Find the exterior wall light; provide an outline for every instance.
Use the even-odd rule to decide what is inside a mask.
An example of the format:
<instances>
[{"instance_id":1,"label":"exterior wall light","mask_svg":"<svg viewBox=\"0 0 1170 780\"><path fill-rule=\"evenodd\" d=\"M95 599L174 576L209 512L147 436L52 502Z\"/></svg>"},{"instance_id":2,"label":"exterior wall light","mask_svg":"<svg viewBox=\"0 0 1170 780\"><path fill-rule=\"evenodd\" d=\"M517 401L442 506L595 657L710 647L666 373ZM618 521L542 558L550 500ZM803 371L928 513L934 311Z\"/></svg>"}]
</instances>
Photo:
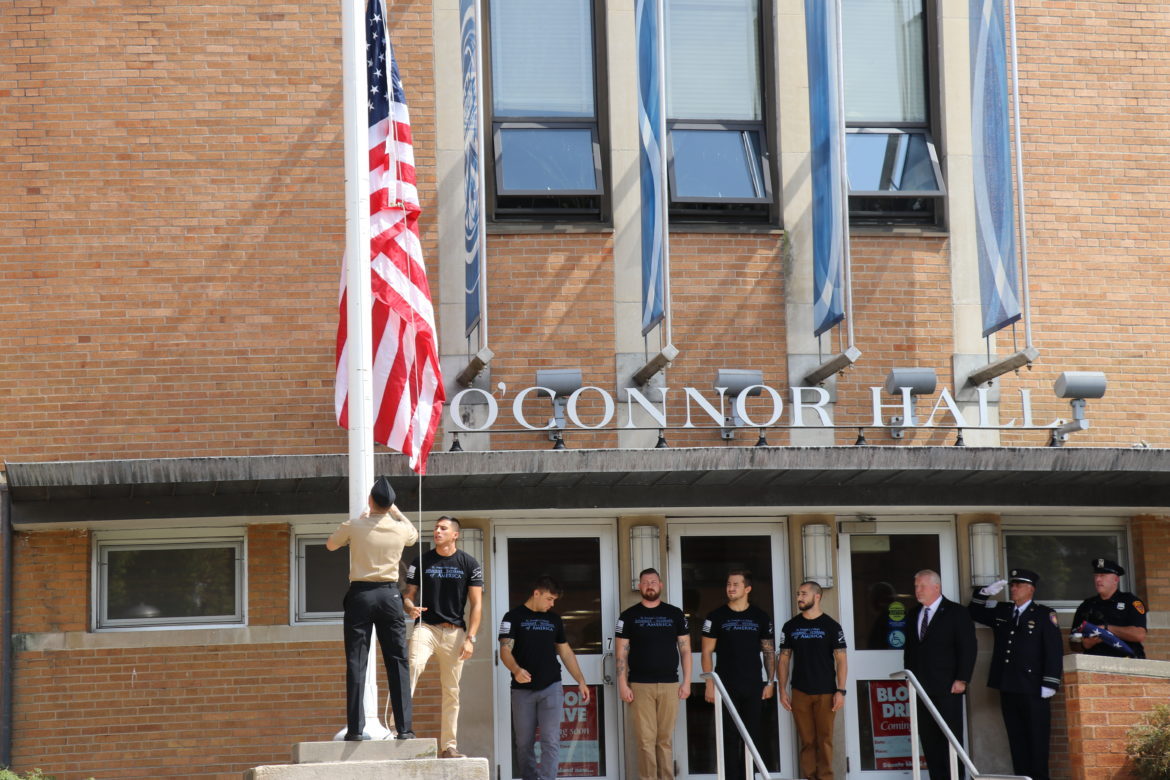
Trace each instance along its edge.
<instances>
[{"instance_id":1,"label":"exterior wall light","mask_svg":"<svg viewBox=\"0 0 1170 780\"><path fill-rule=\"evenodd\" d=\"M734 369L719 369L714 384L716 390L725 389L728 398L730 408L725 416L725 426L721 430L721 438L729 440L734 438L735 428L743 426L745 421L739 416L737 400L745 391L748 397L761 395L763 382L763 371Z\"/></svg>"},{"instance_id":2,"label":"exterior wall light","mask_svg":"<svg viewBox=\"0 0 1170 780\"><path fill-rule=\"evenodd\" d=\"M1053 429L1050 446L1061 446L1067 439L1069 434L1089 429L1089 422L1085 417L1086 399L1097 399L1103 397L1106 391L1107 381L1104 372L1070 371L1061 374L1054 384L1054 392L1059 398L1069 399L1072 412L1072 419Z\"/></svg>"},{"instance_id":3,"label":"exterior wall light","mask_svg":"<svg viewBox=\"0 0 1170 780\"><path fill-rule=\"evenodd\" d=\"M637 591L639 587L640 572L648 568L660 571L660 550L659 539L660 533L658 525L637 525L630 528L630 561L631 589Z\"/></svg>"},{"instance_id":4,"label":"exterior wall light","mask_svg":"<svg viewBox=\"0 0 1170 780\"><path fill-rule=\"evenodd\" d=\"M826 524L807 524L802 527L803 565L803 576L805 581L815 581L823 588L834 587L833 563L832 559L833 541L831 527Z\"/></svg>"},{"instance_id":5,"label":"exterior wall light","mask_svg":"<svg viewBox=\"0 0 1170 780\"><path fill-rule=\"evenodd\" d=\"M883 390L890 395L902 395L904 415L891 417L891 437L897 439L904 438L903 424L909 427L916 425L914 413L914 397L918 395L928 395L934 392L937 385L937 376L932 368L893 368L887 376Z\"/></svg>"},{"instance_id":6,"label":"exterior wall light","mask_svg":"<svg viewBox=\"0 0 1170 780\"><path fill-rule=\"evenodd\" d=\"M548 435L550 440L557 441L560 437L560 430L565 428L565 409L570 395L582 387L582 372L577 369L548 369L536 371L536 392L538 396L552 398L553 416L552 421L554 428Z\"/></svg>"},{"instance_id":7,"label":"exterior wall light","mask_svg":"<svg viewBox=\"0 0 1170 780\"><path fill-rule=\"evenodd\" d=\"M986 586L1000 579L999 532L995 523L973 523L969 529L971 576L971 585L977 587Z\"/></svg>"}]
</instances>

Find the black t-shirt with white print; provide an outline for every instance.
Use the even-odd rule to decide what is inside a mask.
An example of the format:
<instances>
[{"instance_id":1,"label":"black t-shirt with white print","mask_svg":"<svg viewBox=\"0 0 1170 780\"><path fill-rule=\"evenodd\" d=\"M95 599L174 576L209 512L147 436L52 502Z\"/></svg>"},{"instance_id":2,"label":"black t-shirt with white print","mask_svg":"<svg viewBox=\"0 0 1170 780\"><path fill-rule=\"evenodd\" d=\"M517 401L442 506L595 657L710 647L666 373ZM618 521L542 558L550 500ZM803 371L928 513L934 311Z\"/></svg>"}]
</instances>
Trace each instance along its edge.
<instances>
[{"instance_id":1,"label":"black t-shirt with white print","mask_svg":"<svg viewBox=\"0 0 1170 780\"><path fill-rule=\"evenodd\" d=\"M432 548L421 556L421 571L423 579L421 589L421 605L427 609L422 614L422 621L429 624L447 623L466 628L464 617L468 590L472 586L483 587L484 582L482 568L475 558L462 550L457 549L451 556L442 556ZM406 581L408 585L419 586L420 576L419 558L407 570Z\"/></svg>"},{"instance_id":2,"label":"black t-shirt with white print","mask_svg":"<svg viewBox=\"0 0 1170 780\"><path fill-rule=\"evenodd\" d=\"M742 691L762 689L764 685L761 646L762 640L772 640L774 636L773 624L769 615L760 608L750 604L744 611L736 612L725 604L711 612L705 620L702 633L704 637L716 639L715 656L715 670L727 688Z\"/></svg>"},{"instance_id":3,"label":"black t-shirt with white print","mask_svg":"<svg viewBox=\"0 0 1170 780\"><path fill-rule=\"evenodd\" d=\"M518 683L513 676L511 688L527 690L542 690L561 680L561 672L556 645L567 642L562 620L559 615L550 611L537 613L523 604L512 609L504 617L499 628L499 639L513 639L512 655L519 666L530 673L532 680L527 683Z\"/></svg>"}]
</instances>

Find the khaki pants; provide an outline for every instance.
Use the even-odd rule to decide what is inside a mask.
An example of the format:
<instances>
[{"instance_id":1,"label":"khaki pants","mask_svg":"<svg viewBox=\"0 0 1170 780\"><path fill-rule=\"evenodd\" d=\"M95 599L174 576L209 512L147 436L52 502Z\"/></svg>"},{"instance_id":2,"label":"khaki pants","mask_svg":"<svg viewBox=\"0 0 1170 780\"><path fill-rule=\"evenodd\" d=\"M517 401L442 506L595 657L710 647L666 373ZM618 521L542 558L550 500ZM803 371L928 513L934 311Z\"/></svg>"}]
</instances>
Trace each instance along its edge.
<instances>
[{"instance_id":1,"label":"khaki pants","mask_svg":"<svg viewBox=\"0 0 1170 780\"><path fill-rule=\"evenodd\" d=\"M410 666L410 681L412 695L429 659L433 654L438 659L442 694L441 734L439 744L439 752L448 748L455 749L460 702L460 681L463 661L460 657L466 635L465 629L442 625L418 623L411 637L409 652Z\"/></svg>"},{"instance_id":2,"label":"khaki pants","mask_svg":"<svg viewBox=\"0 0 1170 780\"><path fill-rule=\"evenodd\" d=\"M629 705L636 743L639 780L670 780L673 776L672 733L674 728L679 702L678 693L680 683L630 683L635 699Z\"/></svg>"},{"instance_id":3,"label":"khaki pants","mask_svg":"<svg viewBox=\"0 0 1170 780\"><path fill-rule=\"evenodd\" d=\"M800 751L799 760L801 777L811 780L833 780L833 753L832 744L835 714L832 710L833 694L809 695L793 688L792 695L792 708L800 743Z\"/></svg>"}]
</instances>

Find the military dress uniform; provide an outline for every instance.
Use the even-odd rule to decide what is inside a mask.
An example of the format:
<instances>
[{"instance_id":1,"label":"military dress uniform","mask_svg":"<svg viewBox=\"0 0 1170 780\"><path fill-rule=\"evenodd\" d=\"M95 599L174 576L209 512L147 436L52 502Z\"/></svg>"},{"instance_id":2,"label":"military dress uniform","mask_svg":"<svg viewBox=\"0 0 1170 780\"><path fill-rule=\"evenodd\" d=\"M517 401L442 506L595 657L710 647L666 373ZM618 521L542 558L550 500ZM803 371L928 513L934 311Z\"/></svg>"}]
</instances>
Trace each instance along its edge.
<instances>
[{"instance_id":1,"label":"military dress uniform","mask_svg":"<svg viewBox=\"0 0 1170 780\"><path fill-rule=\"evenodd\" d=\"M1050 699L1042 695L1045 687L1055 692L1060 687L1063 664L1062 636L1056 611L1030 600L1016 618L1017 606L1011 602L991 602L975 588L969 607L971 617L977 622L992 628L995 639L988 684L1001 692L1001 710L1008 737L1014 773L1038 780L1047 780L1051 718ZM1010 580L1035 585L1040 578L1034 572L1024 569L1013 569Z\"/></svg>"},{"instance_id":2,"label":"military dress uniform","mask_svg":"<svg viewBox=\"0 0 1170 780\"><path fill-rule=\"evenodd\" d=\"M1077 609L1072 622L1072 633L1076 634L1084 621L1102 627L1107 625L1114 626L1147 628L1147 606L1135 594L1118 590L1110 598L1104 599L1097 595L1083 601ZM1123 650L1112 646L1105 642L1102 642L1084 652L1090 655L1127 658L1131 656ZM1124 575L1124 569L1114 562L1106 559L1097 559L1093 561L1094 572ZM1142 642L1125 641L1134 652L1134 657L1141 659L1146 658Z\"/></svg>"}]
</instances>

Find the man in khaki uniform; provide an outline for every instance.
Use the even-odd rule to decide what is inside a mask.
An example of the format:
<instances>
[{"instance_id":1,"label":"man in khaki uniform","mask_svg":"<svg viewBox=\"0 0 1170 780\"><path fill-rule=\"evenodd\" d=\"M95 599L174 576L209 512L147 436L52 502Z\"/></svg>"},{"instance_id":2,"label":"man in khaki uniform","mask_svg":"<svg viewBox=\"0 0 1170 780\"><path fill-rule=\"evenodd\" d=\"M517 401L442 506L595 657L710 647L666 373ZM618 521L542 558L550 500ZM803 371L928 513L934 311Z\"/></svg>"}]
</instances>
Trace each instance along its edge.
<instances>
[{"instance_id":1,"label":"man in khaki uniform","mask_svg":"<svg viewBox=\"0 0 1170 780\"><path fill-rule=\"evenodd\" d=\"M325 543L328 550L336 550L348 544L350 548L350 586L344 599L344 634L347 668L347 722L346 741L357 741L370 738L364 731L363 691L372 629L376 629L386 671L398 740L413 738L409 670L406 654L403 600L397 585L399 563L403 549L417 542L418 532L394 504L394 491L385 477L379 477L371 492L367 510L356 519L344 521Z\"/></svg>"}]
</instances>

